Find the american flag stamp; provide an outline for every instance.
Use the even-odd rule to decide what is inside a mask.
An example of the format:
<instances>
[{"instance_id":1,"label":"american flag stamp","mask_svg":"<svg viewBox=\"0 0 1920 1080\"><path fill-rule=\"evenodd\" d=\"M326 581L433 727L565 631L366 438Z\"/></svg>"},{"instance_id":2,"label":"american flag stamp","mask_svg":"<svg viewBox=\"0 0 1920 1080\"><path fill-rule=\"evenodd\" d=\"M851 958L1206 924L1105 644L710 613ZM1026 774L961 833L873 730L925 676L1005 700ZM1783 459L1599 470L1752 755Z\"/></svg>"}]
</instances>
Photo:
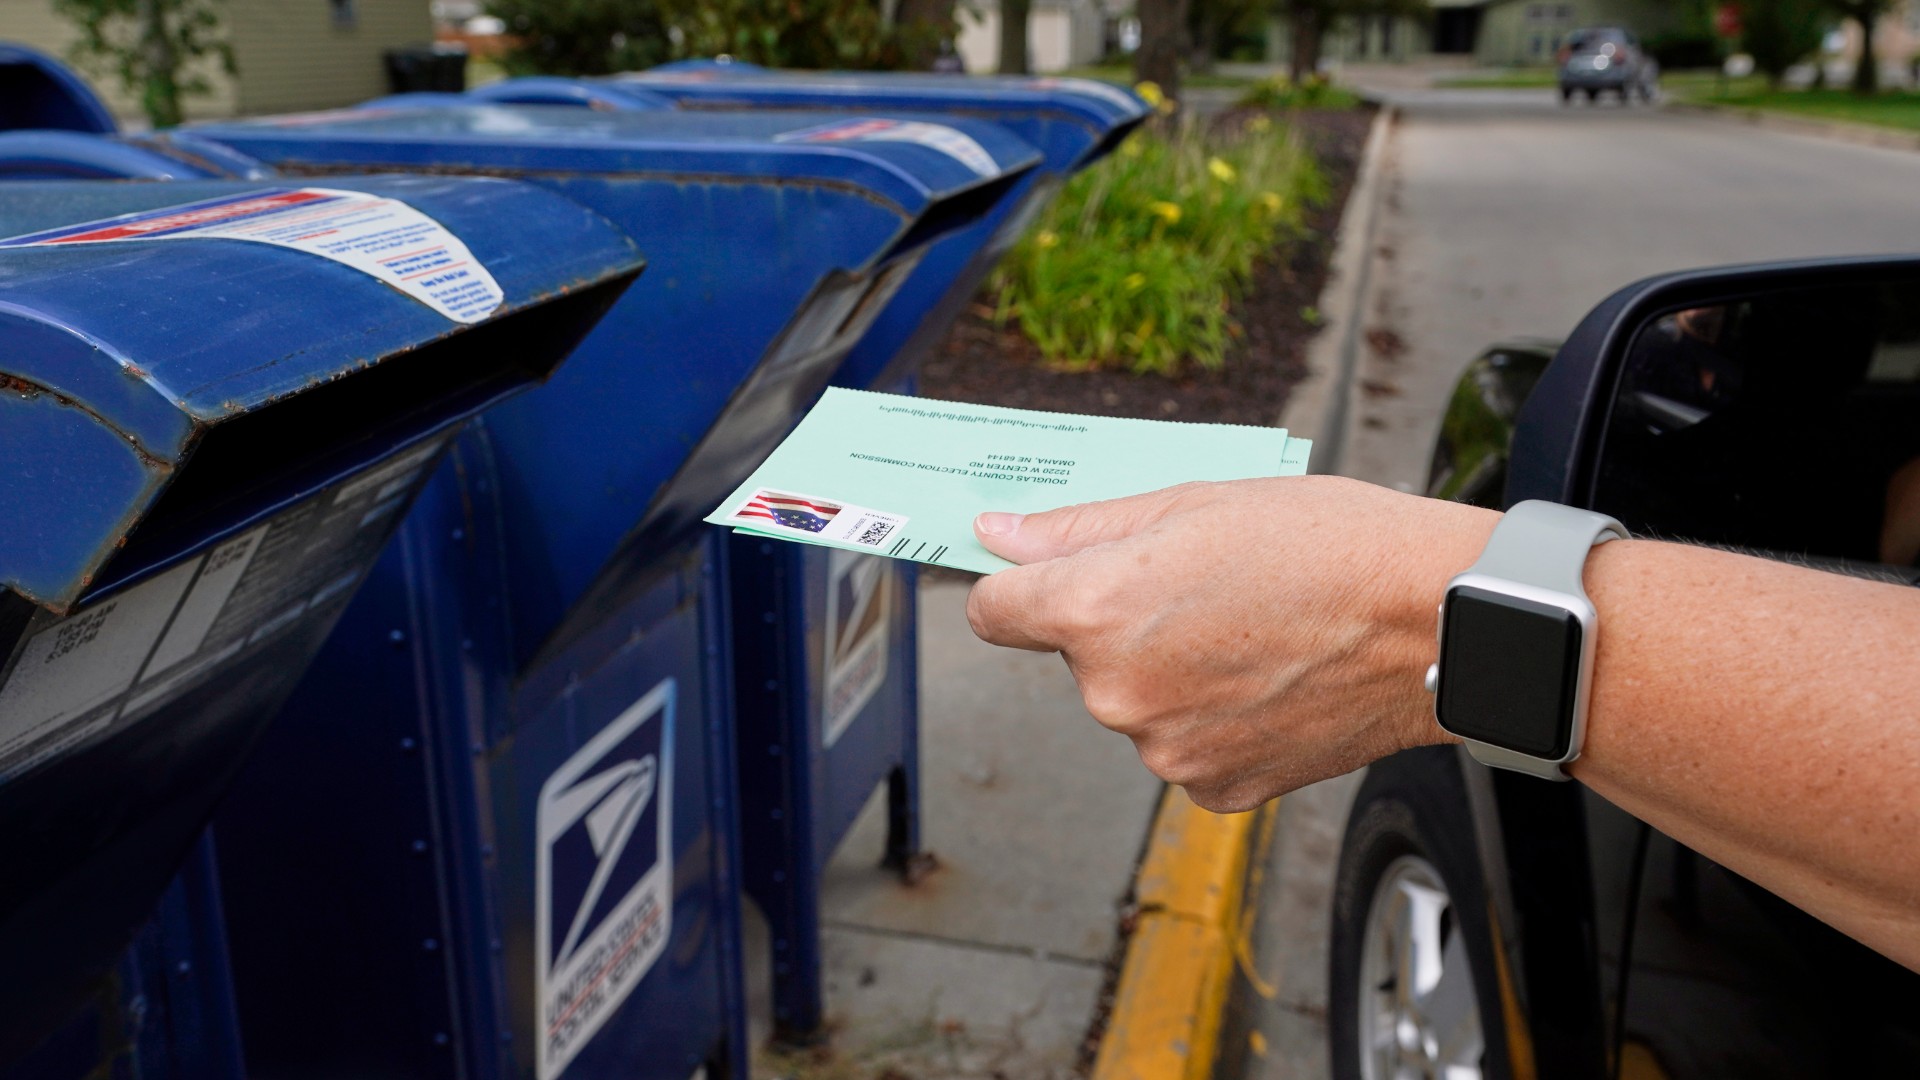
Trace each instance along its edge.
<instances>
[{"instance_id":1,"label":"american flag stamp","mask_svg":"<svg viewBox=\"0 0 1920 1080\"><path fill-rule=\"evenodd\" d=\"M772 533L787 533L879 549L908 521L906 517L816 497L761 487L728 516L731 522L744 527Z\"/></svg>"}]
</instances>

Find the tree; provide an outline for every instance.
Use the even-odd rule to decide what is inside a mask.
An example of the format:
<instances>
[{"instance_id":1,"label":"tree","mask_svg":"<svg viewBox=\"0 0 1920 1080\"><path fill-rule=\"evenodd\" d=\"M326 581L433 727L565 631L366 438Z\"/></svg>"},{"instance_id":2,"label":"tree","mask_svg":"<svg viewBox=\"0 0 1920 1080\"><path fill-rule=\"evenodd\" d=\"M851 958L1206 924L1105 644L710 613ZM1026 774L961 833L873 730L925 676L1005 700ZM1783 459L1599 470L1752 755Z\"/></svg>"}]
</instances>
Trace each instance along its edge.
<instances>
[{"instance_id":1,"label":"tree","mask_svg":"<svg viewBox=\"0 0 1920 1080\"><path fill-rule=\"evenodd\" d=\"M1031 0L999 0L1000 21L998 73L1005 75L1023 75L1029 73L1028 41Z\"/></svg>"},{"instance_id":2,"label":"tree","mask_svg":"<svg viewBox=\"0 0 1920 1080\"><path fill-rule=\"evenodd\" d=\"M874 0L489 0L489 11L506 22L515 43L505 58L512 71L568 75L594 75L648 67L666 60L726 54L745 61L776 67L880 69L904 67L933 52L952 31L951 4L919 3L912 18L889 23Z\"/></svg>"},{"instance_id":3,"label":"tree","mask_svg":"<svg viewBox=\"0 0 1920 1080\"><path fill-rule=\"evenodd\" d=\"M1259 34L1268 8L1268 0L1189 0L1187 23L1187 40L1190 47L1189 70L1193 72L1210 72L1230 41Z\"/></svg>"},{"instance_id":4,"label":"tree","mask_svg":"<svg viewBox=\"0 0 1920 1080\"><path fill-rule=\"evenodd\" d=\"M952 40L956 35L955 0L898 0L894 16L896 28L906 50L906 66L915 69L927 69L940 52L943 44Z\"/></svg>"},{"instance_id":5,"label":"tree","mask_svg":"<svg viewBox=\"0 0 1920 1080\"><path fill-rule=\"evenodd\" d=\"M216 0L55 0L55 11L74 22L82 33L71 54L84 67L113 75L126 93L137 96L148 119L156 128L177 125L184 119L183 97L210 91L203 61L212 60L229 76L238 73L230 44L220 35L220 20Z\"/></svg>"},{"instance_id":6,"label":"tree","mask_svg":"<svg viewBox=\"0 0 1920 1080\"><path fill-rule=\"evenodd\" d=\"M1177 100L1181 75L1181 62L1186 49L1186 30L1189 0L1137 0L1136 9L1140 32L1140 44L1134 56L1134 74L1137 81L1157 84L1168 99Z\"/></svg>"},{"instance_id":7,"label":"tree","mask_svg":"<svg viewBox=\"0 0 1920 1080\"><path fill-rule=\"evenodd\" d=\"M489 0L488 11L506 23L510 45L502 60L512 72L578 76L601 75L648 67L673 58L667 11L654 0Z\"/></svg>"},{"instance_id":8,"label":"tree","mask_svg":"<svg viewBox=\"0 0 1920 1080\"><path fill-rule=\"evenodd\" d=\"M1756 69L1766 76L1770 87L1777 89L1788 69L1819 49L1832 17L1825 0L1747 0L1742 9L1742 48L1753 57Z\"/></svg>"},{"instance_id":9,"label":"tree","mask_svg":"<svg viewBox=\"0 0 1920 1080\"><path fill-rule=\"evenodd\" d=\"M1428 10L1427 0L1278 0L1278 11L1287 20L1292 43L1290 73L1295 82L1310 76L1318 70L1326 34L1344 21L1369 17L1414 15Z\"/></svg>"},{"instance_id":10,"label":"tree","mask_svg":"<svg viewBox=\"0 0 1920 1080\"><path fill-rule=\"evenodd\" d=\"M1879 86L1879 63L1874 51L1874 37L1878 18L1892 8L1896 0L1826 0L1828 7L1837 14L1855 20L1861 28L1860 59L1856 65L1851 88L1857 93L1869 95L1876 93Z\"/></svg>"}]
</instances>

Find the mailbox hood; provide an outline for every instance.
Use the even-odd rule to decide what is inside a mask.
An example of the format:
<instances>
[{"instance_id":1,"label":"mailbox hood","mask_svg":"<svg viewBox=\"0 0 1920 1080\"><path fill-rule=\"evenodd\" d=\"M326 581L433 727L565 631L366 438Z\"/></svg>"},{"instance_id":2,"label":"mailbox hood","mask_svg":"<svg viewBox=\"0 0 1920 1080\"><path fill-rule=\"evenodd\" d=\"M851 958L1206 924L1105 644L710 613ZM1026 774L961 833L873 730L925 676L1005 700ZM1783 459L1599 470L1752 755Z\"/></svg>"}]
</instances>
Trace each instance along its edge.
<instances>
[{"instance_id":1,"label":"mailbox hood","mask_svg":"<svg viewBox=\"0 0 1920 1080\"><path fill-rule=\"evenodd\" d=\"M498 297L420 296L401 288L432 288L437 278L386 281L342 256L318 254L325 234L277 243L210 234L193 223L280 200L327 204L298 183L9 184L0 203L0 462L0 511L0 607L8 590L52 611L160 568L189 547L235 530L312 492L347 471L550 372L639 270L642 260L630 241L601 217L549 192L505 181L386 177L330 181L334 205L392 209L422 245L466 254L497 287Z\"/></svg>"},{"instance_id":2,"label":"mailbox hood","mask_svg":"<svg viewBox=\"0 0 1920 1080\"><path fill-rule=\"evenodd\" d=\"M963 77L925 73L804 72L768 69L738 62L692 60L610 78L610 84L671 99L686 109L788 109L911 110L972 116L1002 124L1049 153L1048 169L1077 168L1109 151L1152 113L1144 101L1124 88L1097 80L1050 76L1005 76ZM1057 130L1061 126L1077 130L1078 138L1061 138Z\"/></svg>"},{"instance_id":3,"label":"mailbox hood","mask_svg":"<svg viewBox=\"0 0 1920 1080\"><path fill-rule=\"evenodd\" d=\"M776 175L788 182L838 183L860 188L913 216L978 193L993 194L1041 162L1038 150L996 124L939 117L919 121L851 117L844 113L733 113L718 115L673 111L612 112L566 105L468 105L456 107L383 107L190 126L187 133L224 144L289 172L389 168L415 170L457 164L466 171L698 178L716 182Z\"/></svg>"}]
</instances>

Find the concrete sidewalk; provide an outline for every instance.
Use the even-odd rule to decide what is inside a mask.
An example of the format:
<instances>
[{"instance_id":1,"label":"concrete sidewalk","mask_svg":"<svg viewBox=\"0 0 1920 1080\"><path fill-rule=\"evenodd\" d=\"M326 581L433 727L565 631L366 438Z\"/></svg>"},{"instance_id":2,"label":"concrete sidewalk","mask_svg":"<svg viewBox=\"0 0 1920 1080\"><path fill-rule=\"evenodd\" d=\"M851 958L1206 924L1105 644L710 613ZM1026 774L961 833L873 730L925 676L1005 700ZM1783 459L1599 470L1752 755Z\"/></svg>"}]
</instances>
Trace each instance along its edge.
<instances>
[{"instance_id":1,"label":"concrete sidewalk","mask_svg":"<svg viewBox=\"0 0 1920 1080\"><path fill-rule=\"evenodd\" d=\"M824 895L827 1001L834 1032L830 1051L763 1057L755 1071L762 1077L1053 1080L1073 1076L1119 941L1121 910L1162 788L1124 738L1105 731L1085 712L1071 676L1057 656L994 648L975 639L965 619L966 584L943 580L922 584L920 622L925 839L941 867L916 886L879 867L885 824L883 795L871 801L827 872ZM747 971L759 1045L765 1045L768 992L764 930L749 944Z\"/></svg>"}]
</instances>

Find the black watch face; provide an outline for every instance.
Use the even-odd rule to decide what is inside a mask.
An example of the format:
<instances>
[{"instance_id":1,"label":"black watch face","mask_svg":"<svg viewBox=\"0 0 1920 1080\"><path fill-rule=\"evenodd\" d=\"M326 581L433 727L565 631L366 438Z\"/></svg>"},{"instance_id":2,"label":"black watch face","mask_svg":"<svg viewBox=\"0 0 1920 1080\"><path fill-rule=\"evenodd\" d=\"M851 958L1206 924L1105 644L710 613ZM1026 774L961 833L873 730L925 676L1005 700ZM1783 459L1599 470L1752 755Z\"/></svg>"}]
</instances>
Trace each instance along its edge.
<instances>
[{"instance_id":1,"label":"black watch face","mask_svg":"<svg viewBox=\"0 0 1920 1080\"><path fill-rule=\"evenodd\" d=\"M1568 751L1575 702L1583 628L1575 614L1558 607L1463 585L1449 591L1445 605L1436 715L1444 728L1457 735L1537 757L1559 758Z\"/></svg>"}]
</instances>

